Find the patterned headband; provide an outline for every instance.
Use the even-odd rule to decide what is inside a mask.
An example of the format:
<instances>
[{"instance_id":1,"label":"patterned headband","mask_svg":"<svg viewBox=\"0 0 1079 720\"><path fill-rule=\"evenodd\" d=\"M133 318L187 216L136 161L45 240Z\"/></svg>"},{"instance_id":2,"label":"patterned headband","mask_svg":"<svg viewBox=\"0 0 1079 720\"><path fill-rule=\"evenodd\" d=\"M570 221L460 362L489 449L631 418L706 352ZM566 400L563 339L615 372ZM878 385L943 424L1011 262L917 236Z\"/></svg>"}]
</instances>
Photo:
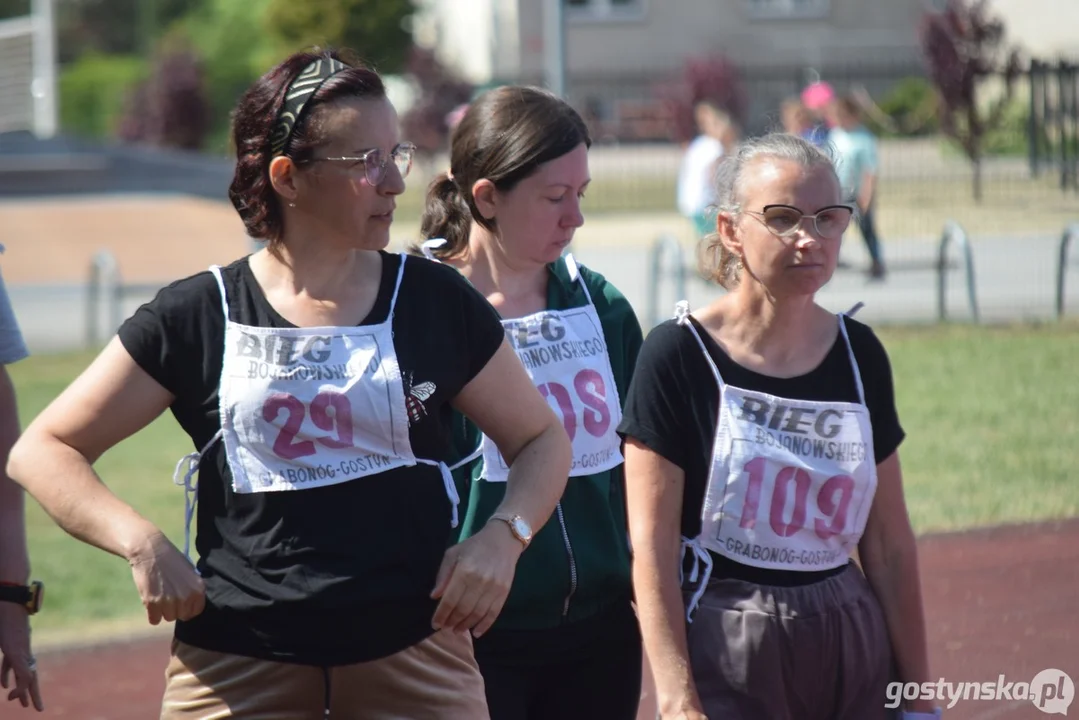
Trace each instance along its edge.
<instances>
[{"instance_id":1,"label":"patterned headband","mask_svg":"<svg viewBox=\"0 0 1079 720\"><path fill-rule=\"evenodd\" d=\"M284 103L276 120L271 140L272 156L283 155L294 130L300 119L307 102L330 77L350 67L335 59L320 58L307 66L290 84L286 91Z\"/></svg>"}]
</instances>

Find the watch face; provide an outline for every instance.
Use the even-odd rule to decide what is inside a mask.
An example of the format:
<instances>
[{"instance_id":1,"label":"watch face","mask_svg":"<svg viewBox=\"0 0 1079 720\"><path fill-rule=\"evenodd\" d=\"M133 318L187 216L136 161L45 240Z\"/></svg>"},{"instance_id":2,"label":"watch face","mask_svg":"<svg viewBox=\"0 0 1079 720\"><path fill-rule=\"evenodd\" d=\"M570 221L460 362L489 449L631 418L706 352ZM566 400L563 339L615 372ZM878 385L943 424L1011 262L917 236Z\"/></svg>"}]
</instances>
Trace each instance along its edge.
<instances>
[{"instance_id":1,"label":"watch face","mask_svg":"<svg viewBox=\"0 0 1079 720\"><path fill-rule=\"evenodd\" d=\"M528 523L522 518L518 517L513 519L513 527L516 534L523 539L530 539L531 535L531 529Z\"/></svg>"},{"instance_id":2,"label":"watch face","mask_svg":"<svg viewBox=\"0 0 1079 720\"><path fill-rule=\"evenodd\" d=\"M33 614L39 612L42 606L44 599L44 587L43 583L39 581L36 581L31 584L32 598L32 608L31 613Z\"/></svg>"}]
</instances>

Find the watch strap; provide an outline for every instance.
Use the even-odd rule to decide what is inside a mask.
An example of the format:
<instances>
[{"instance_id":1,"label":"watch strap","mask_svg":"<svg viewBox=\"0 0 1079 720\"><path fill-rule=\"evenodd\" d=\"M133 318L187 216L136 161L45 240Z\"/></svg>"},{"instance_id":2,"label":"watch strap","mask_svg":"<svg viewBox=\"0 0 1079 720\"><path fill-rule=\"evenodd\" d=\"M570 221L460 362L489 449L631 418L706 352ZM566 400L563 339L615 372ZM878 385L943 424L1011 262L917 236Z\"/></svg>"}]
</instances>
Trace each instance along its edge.
<instances>
[{"instance_id":1,"label":"watch strap","mask_svg":"<svg viewBox=\"0 0 1079 720\"><path fill-rule=\"evenodd\" d=\"M24 606L30 614L35 614L40 608L43 585L40 581L35 581L28 585L21 585L9 583L0 583L0 602L8 602Z\"/></svg>"},{"instance_id":2,"label":"watch strap","mask_svg":"<svg viewBox=\"0 0 1079 720\"><path fill-rule=\"evenodd\" d=\"M32 595L31 588L26 585L0 584L0 601L18 604L25 605L32 600Z\"/></svg>"}]
</instances>

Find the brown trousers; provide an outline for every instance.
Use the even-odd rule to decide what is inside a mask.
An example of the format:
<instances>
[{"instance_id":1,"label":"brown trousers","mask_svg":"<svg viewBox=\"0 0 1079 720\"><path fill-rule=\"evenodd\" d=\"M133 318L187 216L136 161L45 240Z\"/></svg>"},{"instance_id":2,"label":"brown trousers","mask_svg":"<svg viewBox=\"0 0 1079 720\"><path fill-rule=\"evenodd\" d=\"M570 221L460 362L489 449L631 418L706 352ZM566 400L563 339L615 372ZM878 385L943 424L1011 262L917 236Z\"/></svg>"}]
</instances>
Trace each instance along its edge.
<instances>
[{"instance_id":1,"label":"brown trousers","mask_svg":"<svg viewBox=\"0 0 1079 720\"><path fill-rule=\"evenodd\" d=\"M719 720L880 720L890 716L885 707L887 685L893 673L891 645L880 604L858 566L851 564L841 573L811 585L791 587L763 586L730 579L711 580L687 630L690 664L706 716Z\"/></svg>"},{"instance_id":2,"label":"brown trousers","mask_svg":"<svg viewBox=\"0 0 1079 720\"><path fill-rule=\"evenodd\" d=\"M274 662L204 650L174 640L161 715L162 720L218 720L237 717L246 720L386 720L489 720L482 677L474 657L470 635L439 631L422 642L386 658L352 665L329 668ZM325 714L328 699L331 712Z\"/></svg>"}]
</instances>

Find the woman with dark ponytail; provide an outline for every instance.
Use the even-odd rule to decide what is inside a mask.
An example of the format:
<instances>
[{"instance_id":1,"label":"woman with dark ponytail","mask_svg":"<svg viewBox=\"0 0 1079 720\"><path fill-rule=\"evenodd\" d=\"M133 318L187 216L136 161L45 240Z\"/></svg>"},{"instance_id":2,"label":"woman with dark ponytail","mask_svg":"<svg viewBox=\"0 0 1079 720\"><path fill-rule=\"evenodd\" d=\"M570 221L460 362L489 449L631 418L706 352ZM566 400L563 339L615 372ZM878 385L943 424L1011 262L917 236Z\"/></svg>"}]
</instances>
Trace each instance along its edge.
<instances>
[{"instance_id":1,"label":"woman with dark ponytail","mask_svg":"<svg viewBox=\"0 0 1079 720\"><path fill-rule=\"evenodd\" d=\"M546 91L525 87L503 87L485 93L470 106L453 133L450 171L431 182L421 226L424 255L455 267L499 312L507 337L539 392L557 409L574 449L569 481L552 518L531 540L522 538L525 549L505 607L489 633L474 642L493 720L635 719L641 680L641 640L632 606L620 439L615 432L643 333L627 299L602 277L563 254L583 220L581 202L590 180L587 154L591 141L582 118L566 103ZM462 459L454 466L464 509L460 536L465 539L492 519L505 519L497 509L506 490L506 462L477 426L462 419L454 423L456 447Z\"/></svg>"}]
</instances>

